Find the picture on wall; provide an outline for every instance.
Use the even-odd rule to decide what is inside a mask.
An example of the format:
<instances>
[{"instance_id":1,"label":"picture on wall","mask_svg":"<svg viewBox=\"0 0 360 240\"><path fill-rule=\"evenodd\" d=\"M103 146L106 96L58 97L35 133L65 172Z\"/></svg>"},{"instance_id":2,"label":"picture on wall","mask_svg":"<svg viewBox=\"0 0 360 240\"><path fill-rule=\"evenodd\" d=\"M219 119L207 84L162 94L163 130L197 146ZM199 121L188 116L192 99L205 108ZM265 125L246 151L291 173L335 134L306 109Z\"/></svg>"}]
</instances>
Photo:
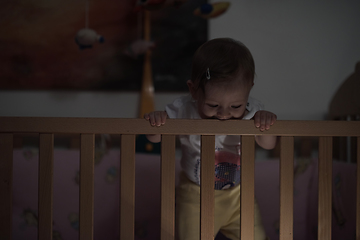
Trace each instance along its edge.
<instances>
[{"instance_id":1,"label":"picture on wall","mask_svg":"<svg viewBox=\"0 0 360 240\"><path fill-rule=\"evenodd\" d=\"M208 0L172 0L174 4L170 4L150 10L151 24L151 42L143 41L144 11L138 4L146 1L130 0L109 0L105 1L95 0L68 1L18 0L0 2L0 40L1 44L0 65L0 90L51 90L102 91L139 91L141 87L144 53L147 49L151 48L153 80L155 91L187 91L186 80L190 78L192 56L198 47L208 39L207 19L193 13Z\"/></svg>"}]
</instances>

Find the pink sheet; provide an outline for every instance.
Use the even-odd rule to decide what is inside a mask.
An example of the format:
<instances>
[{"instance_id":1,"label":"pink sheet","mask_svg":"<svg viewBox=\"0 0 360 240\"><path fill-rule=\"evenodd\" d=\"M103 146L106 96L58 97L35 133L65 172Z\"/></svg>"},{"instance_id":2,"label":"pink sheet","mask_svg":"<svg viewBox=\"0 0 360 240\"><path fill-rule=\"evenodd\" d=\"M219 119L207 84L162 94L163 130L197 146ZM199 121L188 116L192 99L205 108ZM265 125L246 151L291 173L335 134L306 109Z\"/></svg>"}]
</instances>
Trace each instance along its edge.
<instances>
[{"instance_id":1,"label":"pink sheet","mask_svg":"<svg viewBox=\"0 0 360 240\"><path fill-rule=\"evenodd\" d=\"M67 240L78 239L78 209L79 193L78 182L79 160L79 151L55 149L54 154L54 194L53 227L54 239L62 239ZM96 152L95 177L94 222L94 239L118 239L119 225L118 213L119 209L119 172L120 150L111 150L107 152ZM37 239L37 192L38 154L37 150L15 150L14 155L13 212L13 239ZM160 159L159 155L143 154L136 154L136 182L135 239L160 239ZM317 159L298 159L296 162L294 192L294 240L309 240L314 239L317 227ZM333 215L333 239L354 239L355 229L355 209L356 165L334 162L334 187L333 193L334 210L338 213ZM255 170L255 193L258 201L266 231L271 240L279 239L279 161L274 159L263 161L256 161ZM177 176L180 170L179 162L177 161Z\"/></svg>"}]
</instances>

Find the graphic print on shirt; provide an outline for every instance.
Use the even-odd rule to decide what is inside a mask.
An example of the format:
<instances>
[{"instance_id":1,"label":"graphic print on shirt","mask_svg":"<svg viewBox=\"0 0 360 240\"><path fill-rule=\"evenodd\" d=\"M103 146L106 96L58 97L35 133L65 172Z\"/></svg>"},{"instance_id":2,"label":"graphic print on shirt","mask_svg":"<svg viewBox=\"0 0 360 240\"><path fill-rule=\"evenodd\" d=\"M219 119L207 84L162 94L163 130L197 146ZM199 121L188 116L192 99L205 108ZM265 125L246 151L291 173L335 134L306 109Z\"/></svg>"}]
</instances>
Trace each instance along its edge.
<instances>
[{"instance_id":1,"label":"graphic print on shirt","mask_svg":"<svg viewBox=\"0 0 360 240\"><path fill-rule=\"evenodd\" d=\"M238 154L233 153L225 151L216 151L215 154L215 189L219 190L223 189L227 189L236 185L240 183L240 155Z\"/></svg>"},{"instance_id":2,"label":"graphic print on shirt","mask_svg":"<svg viewBox=\"0 0 360 240\"><path fill-rule=\"evenodd\" d=\"M231 187L235 186L240 183L240 154L237 154L225 151L215 151L215 178L214 180L215 184L214 189L218 190L227 189ZM194 173L196 179L196 183L200 185L200 159L197 159L197 163L195 164Z\"/></svg>"}]
</instances>

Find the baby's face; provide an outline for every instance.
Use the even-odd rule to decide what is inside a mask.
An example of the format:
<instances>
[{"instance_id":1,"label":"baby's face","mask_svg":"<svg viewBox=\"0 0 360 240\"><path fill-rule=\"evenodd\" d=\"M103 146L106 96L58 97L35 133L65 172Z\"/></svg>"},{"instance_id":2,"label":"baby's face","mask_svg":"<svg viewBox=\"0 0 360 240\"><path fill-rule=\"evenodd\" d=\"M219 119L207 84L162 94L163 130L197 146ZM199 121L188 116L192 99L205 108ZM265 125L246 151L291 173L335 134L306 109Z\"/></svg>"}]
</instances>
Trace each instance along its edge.
<instances>
[{"instance_id":1,"label":"baby's face","mask_svg":"<svg viewBox=\"0 0 360 240\"><path fill-rule=\"evenodd\" d=\"M247 87L240 83L240 81L233 80L229 82L223 83L208 83L205 87L205 93L202 97L198 99L198 111L202 119L203 118L216 118L221 120L225 120L233 118L236 119L242 119L246 113L246 107L251 87Z\"/></svg>"}]
</instances>

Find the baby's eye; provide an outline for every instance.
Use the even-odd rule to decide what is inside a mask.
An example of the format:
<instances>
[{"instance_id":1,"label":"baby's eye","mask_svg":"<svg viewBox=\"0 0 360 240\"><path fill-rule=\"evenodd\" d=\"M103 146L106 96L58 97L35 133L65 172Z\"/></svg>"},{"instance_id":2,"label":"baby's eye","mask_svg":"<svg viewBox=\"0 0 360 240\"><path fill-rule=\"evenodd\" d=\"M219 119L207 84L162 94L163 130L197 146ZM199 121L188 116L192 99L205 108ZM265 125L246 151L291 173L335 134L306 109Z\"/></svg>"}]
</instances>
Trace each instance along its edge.
<instances>
[{"instance_id":1,"label":"baby's eye","mask_svg":"<svg viewBox=\"0 0 360 240\"><path fill-rule=\"evenodd\" d=\"M218 107L218 105L214 104L207 104L209 107L214 108Z\"/></svg>"},{"instance_id":2,"label":"baby's eye","mask_svg":"<svg viewBox=\"0 0 360 240\"><path fill-rule=\"evenodd\" d=\"M236 109L241 107L241 105L236 105L238 106L231 106L231 107Z\"/></svg>"}]
</instances>

